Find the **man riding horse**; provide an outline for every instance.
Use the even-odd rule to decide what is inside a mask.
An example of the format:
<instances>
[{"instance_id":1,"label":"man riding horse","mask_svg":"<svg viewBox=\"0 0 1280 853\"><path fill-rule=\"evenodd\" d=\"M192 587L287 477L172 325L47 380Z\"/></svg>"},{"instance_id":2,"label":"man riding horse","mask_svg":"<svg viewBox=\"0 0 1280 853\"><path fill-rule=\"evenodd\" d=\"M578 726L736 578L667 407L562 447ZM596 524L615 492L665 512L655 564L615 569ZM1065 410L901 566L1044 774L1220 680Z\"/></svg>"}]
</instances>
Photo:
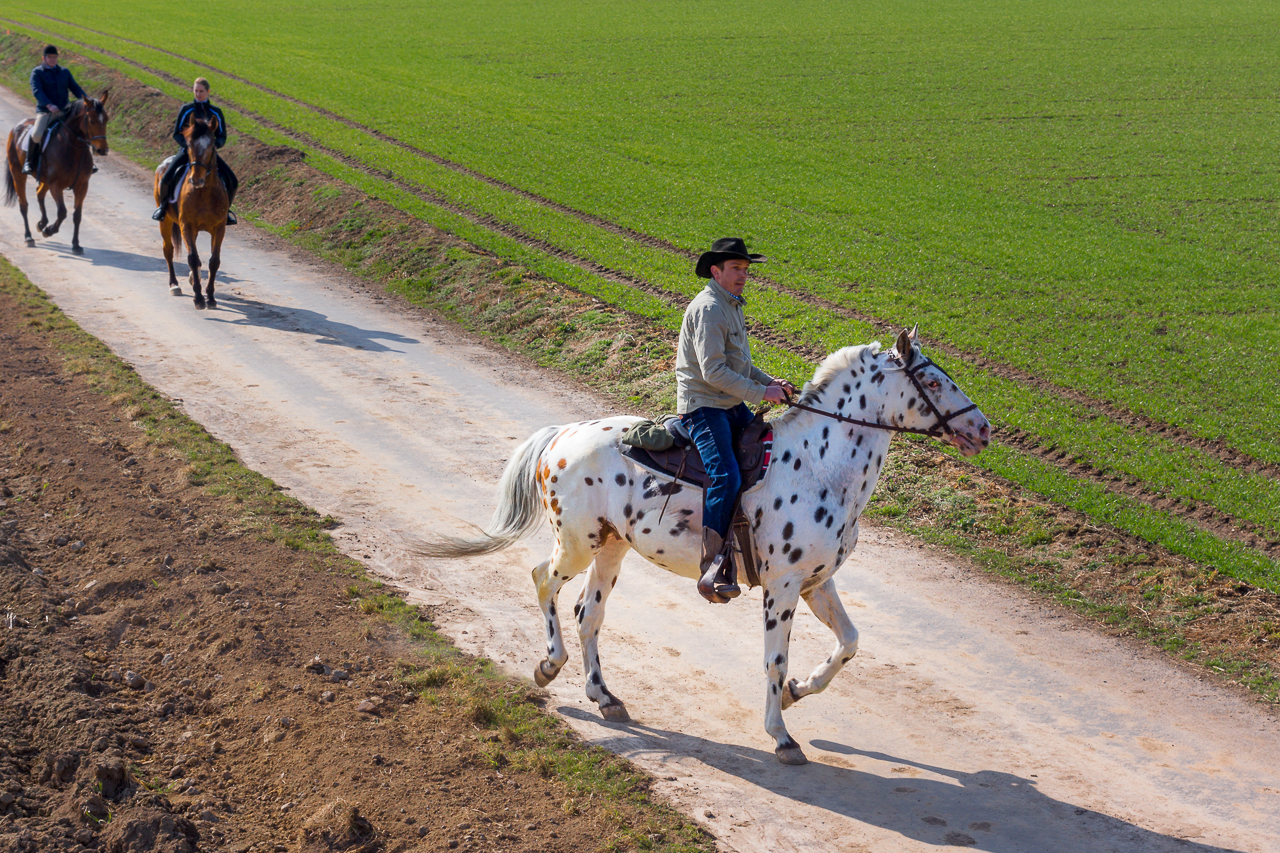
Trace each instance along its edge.
<instances>
[{"instance_id":1,"label":"man riding horse","mask_svg":"<svg viewBox=\"0 0 1280 853\"><path fill-rule=\"evenodd\" d=\"M38 167L44 137L53 119L64 117L72 93L78 98L86 98L86 93L76 82L70 70L59 65L59 55L57 47L51 44L44 47L42 63L31 71L30 84L37 103L37 117L29 140L25 163L21 172L28 175L35 174Z\"/></svg>"},{"instance_id":2,"label":"man riding horse","mask_svg":"<svg viewBox=\"0 0 1280 853\"><path fill-rule=\"evenodd\" d=\"M695 271L699 277L712 279L684 312L677 357L677 412L699 451L710 482L703 499L703 531L699 593L711 603L724 603L741 592L735 583L717 583L715 559L724 550L742 480L734 451L735 440L755 417L746 404L783 403L795 390L790 382L774 378L753 365L744 314L744 291L750 264L766 262L765 256L750 253L741 238L721 238L699 257Z\"/></svg>"},{"instance_id":3,"label":"man riding horse","mask_svg":"<svg viewBox=\"0 0 1280 853\"><path fill-rule=\"evenodd\" d=\"M153 220L162 222L177 179L182 173L182 169L190 162L183 130L193 118L216 122L215 148L220 149L226 144L228 126L221 109L209 102L210 85L207 79L200 77L195 80L193 86L194 101L182 107L175 123L173 137L182 150L167 160L168 165L161 180L162 202L152 215ZM229 208L233 202L239 182L230 168L221 157L217 156L217 172L227 191ZM228 210L227 225L238 224L234 213Z\"/></svg>"}]
</instances>

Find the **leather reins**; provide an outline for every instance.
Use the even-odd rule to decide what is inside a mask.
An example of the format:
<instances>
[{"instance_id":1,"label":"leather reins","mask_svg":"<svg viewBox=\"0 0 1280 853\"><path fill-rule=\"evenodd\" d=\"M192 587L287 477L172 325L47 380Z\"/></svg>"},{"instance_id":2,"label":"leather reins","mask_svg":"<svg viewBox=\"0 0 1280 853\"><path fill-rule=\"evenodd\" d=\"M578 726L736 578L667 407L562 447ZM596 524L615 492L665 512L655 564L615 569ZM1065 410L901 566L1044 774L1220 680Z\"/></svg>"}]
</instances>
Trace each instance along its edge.
<instances>
[{"instance_id":1,"label":"leather reins","mask_svg":"<svg viewBox=\"0 0 1280 853\"><path fill-rule=\"evenodd\" d=\"M927 429L908 427L862 420L819 409L787 399L786 403L789 407L796 408L834 419L841 422L889 431L917 434L937 438L954 434L954 430L949 425L952 420L978 408L973 402L969 406L944 416L927 393L917 374L926 367L934 366L950 380L951 376L943 368L925 357L924 360L909 368L904 368L904 372L918 390L922 399L937 422Z\"/></svg>"}]
</instances>

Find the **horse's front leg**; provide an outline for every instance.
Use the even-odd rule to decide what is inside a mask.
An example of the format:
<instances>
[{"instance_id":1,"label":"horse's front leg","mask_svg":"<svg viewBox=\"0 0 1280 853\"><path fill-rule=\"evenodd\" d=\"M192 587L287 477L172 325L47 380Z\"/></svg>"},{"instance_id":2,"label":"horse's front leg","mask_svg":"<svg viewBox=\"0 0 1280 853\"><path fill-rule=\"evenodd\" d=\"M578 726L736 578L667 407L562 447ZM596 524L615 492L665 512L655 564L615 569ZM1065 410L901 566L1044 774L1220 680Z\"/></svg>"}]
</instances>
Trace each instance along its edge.
<instances>
[{"instance_id":1,"label":"horse's front leg","mask_svg":"<svg viewBox=\"0 0 1280 853\"><path fill-rule=\"evenodd\" d=\"M625 541L615 539L598 552L578 601L574 607L584 664L587 697L598 704L603 717L610 722L629 722L630 718L623 702L611 694L604 682L598 652L598 636L604 617L607 598L618 578L623 557L630 547Z\"/></svg>"},{"instance_id":2,"label":"horse's front leg","mask_svg":"<svg viewBox=\"0 0 1280 853\"><path fill-rule=\"evenodd\" d=\"M223 223L211 234L211 252L209 262L206 292L209 308L217 308L217 303L214 295L215 289L215 278L220 266L220 251L225 235L226 227Z\"/></svg>"},{"instance_id":3,"label":"horse's front leg","mask_svg":"<svg viewBox=\"0 0 1280 853\"><path fill-rule=\"evenodd\" d=\"M74 189L74 208L72 217L73 225L72 251L73 255L83 255L83 250L79 241L79 232L82 219L82 209L84 200L87 194L88 180L86 176Z\"/></svg>"},{"instance_id":4,"label":"horse's front leg","mask_svg":"<svg viewBox=\"0 0 1280 853\"><path fill-rule=\"evenodd\" d=\"M558 536L551 558L534 567L532 574L543 616L547 642L547 656L539 664L534 674L535 683L540 687L545 687L556 678L568 658L556 605L558 595L563 585L589 565L592 557L590 552L575 548L567 548Z\"/></svg>"},{"instance_id":5,"label":"horse's front leg","mask_svg":"<svg viewBox=\"0 0 1280 853\"><path fill-rule=\"evenodd\" d=\"M782 716L783 694L787 687L788 655L791 626L799 599L799 578L784 576L777 578L770 578L764 592L765 664L768 686L766 698L765 729L775 740L775 753L782 764L801 765L808 761L800 747L787 732Z\"/></svg>"},{"instance_id":6,"label":"horse's front leg","mask_svg":"<svg viewBox=\"0 0 1280 853\"><path fill-rule=\"evenodd\" d=\"M858 631L849 619L836 589L834 578L830 578L826 582L804 594L804 599L814 615L836 635L837 644L830 656L812 672L806 681L798 682L794 679L788 681L782 696L783 710L805 696L823 691L843 667L856 655L858 647Z\"/></svg>"},{"instance_id":7,"label":"horse's front leg","mask_svg":"<svg viewBox=\"0 0 1280 853\"><path fill-rule=\"evenodd\" d=\"M193 301L197 309L202 309L206 307L205 297L201 288L200 275L201 260L199 256L196 240L199 232L193 225L185 224L182 227L182 236L188 252L187 259L189 270L189 281L194 293Z\"/></svg>"}]
</instances>

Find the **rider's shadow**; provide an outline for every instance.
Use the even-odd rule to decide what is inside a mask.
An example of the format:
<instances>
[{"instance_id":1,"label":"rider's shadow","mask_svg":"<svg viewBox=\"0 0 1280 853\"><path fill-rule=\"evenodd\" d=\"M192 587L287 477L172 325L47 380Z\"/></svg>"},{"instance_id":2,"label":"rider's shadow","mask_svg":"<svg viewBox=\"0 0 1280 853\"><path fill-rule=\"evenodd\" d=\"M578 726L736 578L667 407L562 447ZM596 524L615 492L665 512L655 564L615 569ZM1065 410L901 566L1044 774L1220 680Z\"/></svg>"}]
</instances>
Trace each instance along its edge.
<instances>
[{"instance_id":1,"label":"rider's shadow","mask_svg":"<svg viewBox=\"0 0 1280 853\"><path fill-rule=\"evenodd\" d=\"M402 344L418 344L419 340L392 332L365 329L329 319L323 314L303 308L283 308L228 293L218 293L220 311L206 315L207 320L235 325L262 327L314 336L317 343L375 352L401 352L378 341L386 341ZM239 312L241 316L234 319L226 319L219 315L228 309Z\"/></svg>"},{"instance_id":2,"label":"rider's shadow","mask_svg":"<svg viewBox=\"0 0 1280 853\"><path fill-rule=\"evenodd\" d=\"M157 279L157 289L166 288L168 266L163 257L85 246L82 256L72 254L69 244L46 243L46 248L69 259L81 262L88 262L93 265L134 272L159 273L166 277ZM185 284L189 270L185 263L178 262L175 258L175 270L180 280ZM241 281L220 269L217 284L232 284ZM202 273L202 279L208 273L206 268Z\"/></svg>"},{"instance_id":3,"label":"rider's shadow","mask_svg":"<svg viewBox=\"0 0 1280 853\"><path fill-rule=\"evenodd\" d=\"M1132 823L1049 797L1038 789L1036 780L994 770L963 771L929 765L910 759L865 751L818 739L811 745L824 751L888 762L903 776L890 778L852 768L832 766L809 750L811 763L800 768L780 766L773 753L632 723L608 726L615 734L608 746L627 757L657 759L690 756L744 782L781 796L934 846L958 846L999 853L1111 853L1115 851L1179 851L1183 853L1240 853L1236 851L1150 831ZM567 717L600 723L599 716L565 705L556 710Z\"/></svg>"}]
</instances>

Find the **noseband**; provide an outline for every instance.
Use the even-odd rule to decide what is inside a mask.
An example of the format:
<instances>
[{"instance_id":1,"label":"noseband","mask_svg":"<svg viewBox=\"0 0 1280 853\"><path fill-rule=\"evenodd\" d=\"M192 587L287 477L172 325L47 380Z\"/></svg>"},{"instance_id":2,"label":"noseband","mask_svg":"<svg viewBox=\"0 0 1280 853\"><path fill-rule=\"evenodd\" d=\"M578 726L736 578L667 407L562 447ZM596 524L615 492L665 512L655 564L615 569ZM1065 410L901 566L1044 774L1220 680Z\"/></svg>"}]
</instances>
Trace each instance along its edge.
<instances>
[{"instance_id":1,"label":"noseband","mask_svg":"<svg viewBox=\"0 0 1280 853\"><path fill-rule=\"evenodd\" d=\"M937 421L927 429L915 428L862 420L815 408L787 399L788 406L831 418L841 422L888 431L917 434L941 439L955 433L949 425L952 420L978 408L976 403L946 415L940 411L927 393L917 374L928 366L936 366L948 379L952 379L944 369L929 359L925 358L911 367L903 370L919 392L922 400Z\"/></svg>"}]
</instances>

